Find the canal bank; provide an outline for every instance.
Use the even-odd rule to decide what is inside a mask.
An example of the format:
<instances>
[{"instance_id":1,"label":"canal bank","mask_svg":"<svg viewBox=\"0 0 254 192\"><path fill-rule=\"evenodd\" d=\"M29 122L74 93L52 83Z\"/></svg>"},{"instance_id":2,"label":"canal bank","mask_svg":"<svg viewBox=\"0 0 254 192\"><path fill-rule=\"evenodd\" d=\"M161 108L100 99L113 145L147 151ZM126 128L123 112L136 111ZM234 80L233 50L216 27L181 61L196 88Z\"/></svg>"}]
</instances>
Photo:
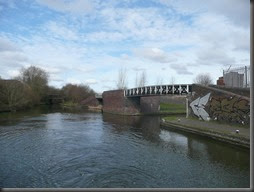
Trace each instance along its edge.
<instances>
[{"instance_id":1,"label":"canal bank","mask_svg":"<svg viewBox=\"0 0 254 192\"><path fill-rule=\"evenodd\" d=\"M163 128L170 129L174 129L200 135L205 136L212 139L218 140L239 146L246 148L250 148L250 128L245 126L237 125L232 125L221 123L214 121L210 121L210 122L198 120L191 118L186 118L182 116L177 116L173 117L168 117L162 118L161 122L160 123L162 127Z\"/></svg>"}]
</instances>

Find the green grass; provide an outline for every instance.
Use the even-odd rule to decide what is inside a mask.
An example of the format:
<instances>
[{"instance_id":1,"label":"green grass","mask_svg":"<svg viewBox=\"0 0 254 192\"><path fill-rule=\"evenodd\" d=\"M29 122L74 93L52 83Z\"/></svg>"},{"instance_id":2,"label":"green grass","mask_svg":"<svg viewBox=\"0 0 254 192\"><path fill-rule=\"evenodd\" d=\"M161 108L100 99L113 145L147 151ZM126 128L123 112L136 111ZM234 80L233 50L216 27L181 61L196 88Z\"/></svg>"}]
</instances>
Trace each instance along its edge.
<instances>
[{"instance_id":1,"label":"green grass","mask_svg":"<svg viewBox=\"0 0 254 192\"><path fill-rule=\"evenodd\" d=\"M186 112L186 108L185 104L181 104L167 103L161 103L160 106L160 110L161 112L165 112L180 113L184 113Z\"/></svg>"}]
</instances>

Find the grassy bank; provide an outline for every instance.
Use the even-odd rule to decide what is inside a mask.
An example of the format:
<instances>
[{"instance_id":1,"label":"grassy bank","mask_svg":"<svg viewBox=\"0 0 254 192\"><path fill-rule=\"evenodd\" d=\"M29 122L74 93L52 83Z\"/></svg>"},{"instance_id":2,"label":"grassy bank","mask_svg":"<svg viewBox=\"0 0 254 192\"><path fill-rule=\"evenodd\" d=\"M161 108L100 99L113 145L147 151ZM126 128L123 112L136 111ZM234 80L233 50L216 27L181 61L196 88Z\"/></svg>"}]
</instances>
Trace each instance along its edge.
<instances>
[{"instance_id":1,"label":"grassy bank","mask_svg":"<svg viewBox=\"0 0 254 192\"><path fill-rule=\"evenodd\" d=\"M181 113L186 113L186 108L185 104L181 104L169 103L161 103L160 106L160 112L169 113L179 113L183 114Z\"/></svg>"}]
</instances>

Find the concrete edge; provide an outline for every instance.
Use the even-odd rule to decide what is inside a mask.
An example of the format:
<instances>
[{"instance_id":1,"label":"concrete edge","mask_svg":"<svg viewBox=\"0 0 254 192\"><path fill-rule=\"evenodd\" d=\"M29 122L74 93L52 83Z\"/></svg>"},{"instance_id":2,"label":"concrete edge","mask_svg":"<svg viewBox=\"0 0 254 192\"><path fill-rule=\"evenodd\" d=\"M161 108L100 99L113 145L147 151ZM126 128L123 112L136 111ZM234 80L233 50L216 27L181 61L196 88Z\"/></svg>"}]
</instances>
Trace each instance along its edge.
<instances>
[{"instance_id":1,"label":"concrete edge","mask_svg":"<svg viewBox=\"0 0 254 192\"><path fill-rule=\"evenodd\" d=\"M250 149L250 142L235 138L218 133L206 132L202 132L198 130L196 130L190 127L184 126L177 124L176 124L169 122L162 122L161 120L160 125L161 125L167 128L171 128L176 129L182 131L184 131L199 135L208 137L213 139L216 140L222 141L228 143L242 147Z\"/></svg>"}]
</instances>

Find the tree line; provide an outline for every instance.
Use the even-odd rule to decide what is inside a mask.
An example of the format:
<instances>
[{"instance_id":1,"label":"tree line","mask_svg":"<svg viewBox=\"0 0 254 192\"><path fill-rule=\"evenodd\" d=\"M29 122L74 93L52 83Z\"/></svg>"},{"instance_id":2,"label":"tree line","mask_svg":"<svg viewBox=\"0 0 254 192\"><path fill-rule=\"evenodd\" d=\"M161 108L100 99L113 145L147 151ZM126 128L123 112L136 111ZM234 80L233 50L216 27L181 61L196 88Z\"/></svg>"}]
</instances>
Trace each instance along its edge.
<instances>
[{"instance_id":1,"label":"tree line","mask_svg":"<svg viewBox=\"0 0 254 192\"><path fill-rule=\"evenodd\" d=\"M0 111L14 111L19 109L23 109L33 107L33 106L46 103L49 95L58 95L63 98L65 102L69 101L75 103L79 103L83 100L90 96L96 94L89 86L85 85L67 84L60 89L48 85L49 75L46 71L38 67L32 66L26 68L22 68L19 75L13 79L9 80L1 79L0 77Z\"/></svg>"},{"instance_id":2,"label":"tree line","mask_svg":"<svg viewBox=\"0 0 254 192\"><path fill-rule=\"evenodd\" d=\"M32 66L26 68L22 68L19 75L13 79L9 80L5 80L0 78L0 111L9 111L27 108L31 107L35 105L47 103L48 95L57 95L63 98L65 102L68 102L77 104L84 100L95 93L90 87L86 85L66 84L60 89L48 85L49 75L46 71L38 67ZM116 85L116 89L123 89L127 88L127 69L121 68L118 73L118 77ZM207 86L212 83L212 79L208 73L206 74L201 74L197 75L193 82L199 84ZM147 76L144 70L140 75L136 73L135 87L141 87L146 86L147 80ZM158 78L156 84L162 84L163 80L162 78ZM172 80L171 84L174 84L174 79L172 76Z\"/></svg>"}]
</instances>

